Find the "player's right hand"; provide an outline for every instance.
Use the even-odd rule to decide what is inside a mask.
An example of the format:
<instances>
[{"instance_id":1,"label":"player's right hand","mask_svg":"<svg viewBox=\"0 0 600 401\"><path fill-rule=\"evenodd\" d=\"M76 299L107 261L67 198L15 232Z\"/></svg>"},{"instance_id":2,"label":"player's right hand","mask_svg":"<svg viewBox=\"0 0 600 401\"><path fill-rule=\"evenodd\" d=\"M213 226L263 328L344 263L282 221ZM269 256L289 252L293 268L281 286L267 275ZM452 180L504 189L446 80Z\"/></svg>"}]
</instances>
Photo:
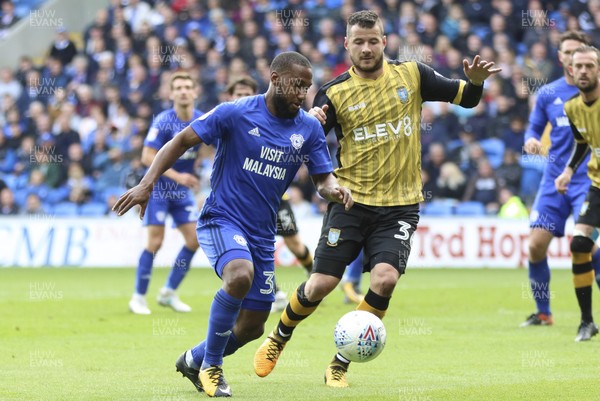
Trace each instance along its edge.
<instances>
[{"instance_id":1,"label":"player's right hand","mask_svg":"<svg viewBox=\"0 0 600 401\"><path fill-rule=\"evenodd\" d=\"M316 106L312 108L309 110L309 114L317 118L322 125L325 125L327 118L327 117L326 113L329 107L330 106L326 104L321 107Z\"/></svg>"},{"instance_id":2,"label":"player's right hand","mask_svg":"<svg viewBox=\"0 0 600 401\"><path fill-rule=\"evenodd\" d=\"M197 177L192 174L188 173L180 173L177 177L177 183L181 185L185 186L193 190L198 190L200 186L200 182Z\"/></svg>"},{"instance_id":3,"label":"player's right hand","mask_svg":"<svg viewBox=\"0 0 600 401\"><path fill-rule=\"evenodd\" d=\"M555 179L555 186L557 190L560 194L564 194L567 192L568 186L571 180L572 174L572 173L566 170Z\"/></svg>"},{"instance_id":4,"label":"player's right hand","mask_svg":"<svg viewBox=\"0 0 600 401\"><path fill-rule=\"evenodd\" d=\"M140 219L143 219L149 198L152 191L152 186L148 186L141 183L132 188L122 195L115 204L112 209L119 216L121 216L131 209L134 205L140 205L140 210L139 215Z\"/></svg>"},{"instance_id":5,"label":"player's right hand","mask_svg":"<svg viewBox=\"0 0 600 401\"><path fill-rule=\"evenodd\" d=\"M529 138L525 143L523 149L526 153L535 155L540 154L542 149L542 145L541 143L538 139L534 138Z\"/></svg>"}]
</instances>

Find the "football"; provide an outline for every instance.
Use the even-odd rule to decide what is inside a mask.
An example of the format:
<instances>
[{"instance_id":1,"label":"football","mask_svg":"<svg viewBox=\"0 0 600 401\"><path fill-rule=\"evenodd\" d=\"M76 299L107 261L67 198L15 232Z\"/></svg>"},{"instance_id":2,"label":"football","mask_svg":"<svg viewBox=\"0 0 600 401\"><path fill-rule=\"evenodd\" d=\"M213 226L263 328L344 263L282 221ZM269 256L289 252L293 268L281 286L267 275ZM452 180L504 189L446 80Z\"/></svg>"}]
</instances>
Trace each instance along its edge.
<instances>
[{"instance_id":1,"label":"football","mask_svg":"<svg viewBox=\"0 0 600 401\"><path fill-rule=\"evenodd\" d=\"M337 350L343 357L353 362L367 362L376 358L382 351L385 345L386 339L386 331L382 321L378 317L371 313L366 311L357 310L348 313L341 317L337 323L334 332L334 339Z\"/></svg>"}]
</instances>

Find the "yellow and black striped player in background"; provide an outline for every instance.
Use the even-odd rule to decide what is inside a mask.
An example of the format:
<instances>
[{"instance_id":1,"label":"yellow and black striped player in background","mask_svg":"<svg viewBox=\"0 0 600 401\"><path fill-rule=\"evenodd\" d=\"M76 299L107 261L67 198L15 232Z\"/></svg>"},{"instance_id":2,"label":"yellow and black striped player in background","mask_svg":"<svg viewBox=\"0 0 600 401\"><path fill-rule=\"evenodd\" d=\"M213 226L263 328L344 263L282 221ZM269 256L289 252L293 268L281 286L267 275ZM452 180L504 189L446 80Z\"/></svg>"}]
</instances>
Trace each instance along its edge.
<instances>
[{"instance_id":1,"label":"yellow and black striped player in background","mask_svg":"<svg viewBox=\"0 0 600 401\"><path fill-rule=\"evenodd\" d=\"M592 287L594 280L594 271L592 265L592 248L594 244L593 237L594 228L600 227L600 103L600 87L598 83L598 77L600 73L600 52L593 46L582 46L573 51L570 69L575 84L579 90L578 94L565 103L565 112L569 119L575 140L573 152L569 161L562 174L555 179L556 190L562 194L566 192L572 176L591 150L591 155L588 164L588 174L591 180L591 185L588 191L586 199L582 206L575 226L570 248L572 255L572 268L575 291L581 313L581 321L575 341L586 341L598 333L598 326L593 322L592 309Z\"/></svg>"},{"instance_id":2,"label":"yellow and black striped player in background","mask_svg":"<svg viewBox=\"0 0 600 401\"><path fill-rule=\"evenodd\" d=\"M413 61L400 63L384 60L385 37L382 23L377 14L371 11L359 11L349 16L344 46L348 50L353 65L349 70L322 87L316 95L311 113L322 122L325 134L334 129L340 145L337 156L339 167L335 172L340 184L352 189L355 205L349 212L330 203L316 251L313 273L293 294L277 326L256 352L254 362L255 372L261 377L269 374L296 326L316 309L322 299L336 287L346 267L364 246L365 271L370 271L370 288L358 308L383 317L399 277L404 273L411 246L411 239L419 220L419 203L423 201L421 175L421 138L420 121L422 102L427 101L444 101L470 108L479 103L484 80L501 69L492 68L494 63L480 60L476 55L472 64L464 60L464 72L469 81L447 79L425 64ZM347 387L346 374L349 361L337 354L326 370L325 383L332 387Z\"/></svg>"}]
</instances>

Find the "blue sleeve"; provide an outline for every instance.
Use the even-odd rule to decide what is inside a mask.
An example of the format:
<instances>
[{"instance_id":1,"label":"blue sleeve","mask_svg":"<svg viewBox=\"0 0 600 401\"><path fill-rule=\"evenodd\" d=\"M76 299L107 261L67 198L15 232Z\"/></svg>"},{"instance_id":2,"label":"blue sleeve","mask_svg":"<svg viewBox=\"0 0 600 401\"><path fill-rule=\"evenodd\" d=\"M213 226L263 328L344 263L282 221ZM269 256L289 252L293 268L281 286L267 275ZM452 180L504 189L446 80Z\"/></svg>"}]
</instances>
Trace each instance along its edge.
<instances>
[{"instance_id":1,"label":"blue sleeve","mask_svg":"<svg viewBox=\"0 0 600 401\"><path fill-rule=\"evenodd\" d=\"M157 150L161 149L171 138L166 129L165 129L167 124L163 122L165 114L164 112L158 115L154 120L152 124L144 141L144 146L153 148Z\"/></svg>"},{"instance_id":2,"label":"blue sleeve","mask_svg":"<svg viewBox=\"0 0 600 401\"><path fill-rule=\"evenodd\" d=\"M227 135L228 130L230 126L230 121L234 120L235 113L237 109L234 105L235 104L227 102L229 103L223 103L214 108L210 111L204 114L192 122L190 126L203 142L210 145L223 138Z\"/></svg>"},{"instance_id":3,"label":"blue sleeve","mask_svg":"<svg viewBox=\"0 0 600 401\"><path fill-rule=\"evenodd\" d=\"M525 143L528 139L533 138L540 139L549 120L546 111L546 96L544 96L544 92L540 90L540 94L537 98L533 109L530 115L529 120L529 125L525 133L524 138Z\"/></svg>"},{"instance_id":4,"label":"blue sleeve","mask_svg":"<svg viewBox=\"0 0 600 401\"><path fill-rule=\"evenodd\" d=\"M308 170L310 175L321 174L333 172L332 164L329 152L327 146L325 136L320 124L317 119L313 117L308 117L315 121L313 121L313 125L311 131L311 140L309 150L308 148L309 153L307 163Z\"/></svg>"}]
</instances>

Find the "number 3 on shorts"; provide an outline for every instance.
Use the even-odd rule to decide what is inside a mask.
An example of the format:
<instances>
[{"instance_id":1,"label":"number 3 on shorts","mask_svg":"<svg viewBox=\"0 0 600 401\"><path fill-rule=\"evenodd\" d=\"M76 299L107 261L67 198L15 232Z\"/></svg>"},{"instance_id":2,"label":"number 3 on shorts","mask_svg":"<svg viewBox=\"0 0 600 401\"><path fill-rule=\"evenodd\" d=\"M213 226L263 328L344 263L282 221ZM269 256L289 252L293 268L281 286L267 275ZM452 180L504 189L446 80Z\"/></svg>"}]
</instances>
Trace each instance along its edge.
<instances>
[{"instance_id":1,"label":"number 3 on shorts","mask_svg":"<svg viewBox=\"0 0 600 401\"><path fill-rule=\"evenodd\" d=\"M409 239L410 235L409 230L411 227L411 225L403 221L398 221L400 228L399 227L400 234L395 234L394 236L396 239L405 240Z\"/></svg>"},{"instance_id":2,"label":"number 3 on shorts","mask_svg":"<svg viewBox=\"0 0 600 401\"><path fill-rule=\"evenodd\" d=\"M260 293L263 294L269 294L274 292L275 285L274 280L274 272L273 272L266 271L262 273L266 276L265 283L269 288L267 289L260 289Z\"/></svg>"}]
</instances>

